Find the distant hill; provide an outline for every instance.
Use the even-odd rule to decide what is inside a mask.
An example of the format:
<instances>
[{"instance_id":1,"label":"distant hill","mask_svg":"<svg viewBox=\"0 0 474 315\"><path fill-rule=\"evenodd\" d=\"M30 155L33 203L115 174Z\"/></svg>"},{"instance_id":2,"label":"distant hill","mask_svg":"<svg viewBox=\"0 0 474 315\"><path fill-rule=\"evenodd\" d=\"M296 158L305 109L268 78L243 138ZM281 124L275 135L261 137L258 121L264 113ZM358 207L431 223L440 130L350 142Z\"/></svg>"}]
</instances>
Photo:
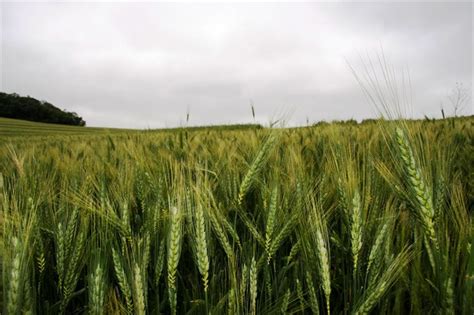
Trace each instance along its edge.
<instances>
[{"instance_id":1,"label":"distant hill","mask_svg":"<svg viewBox=\"0 0 474 315\"><path fill-rule=\"evenodd\" d=\"M51 123L67 125L81 126L85 126L86 122L74 112L70 112L64 111L47 102L38 100L28 96L26 98L15 93L9 94L0 92L0 117L20 119L24 120L47 123Z\"/></svg>"}]
</instances>

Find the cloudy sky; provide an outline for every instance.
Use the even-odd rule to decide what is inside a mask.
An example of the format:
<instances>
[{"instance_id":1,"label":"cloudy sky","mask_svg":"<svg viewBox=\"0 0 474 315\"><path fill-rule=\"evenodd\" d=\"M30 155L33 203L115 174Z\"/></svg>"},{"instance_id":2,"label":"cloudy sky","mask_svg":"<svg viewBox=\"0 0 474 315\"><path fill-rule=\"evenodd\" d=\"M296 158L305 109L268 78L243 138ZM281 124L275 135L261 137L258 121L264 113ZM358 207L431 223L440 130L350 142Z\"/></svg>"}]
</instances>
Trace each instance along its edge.
<instances>
[{"instance_id":1,"label":"cloudy sky","mask_svg":"<svg viewBox=\"0 0 474 315\"><path fill-rule=\"evenodd\" d=\"M186 112L190 113L189 125L252 122L250 103L254 103L258 122L265 123L282 115L293 125L323 120L375 117L378 113L365 97L348 66L347 61L361 74L361 58L367 62L367 54L374 62L381 49L400 79L402 71L410 72L412 114L419 117L425 115L439 117L441 104L450 112L446 97L457 81L472 89L472 62L473 8L471 2L457 3L275 3L205 4L144 2L140 3L115 2L103 3L23 3L2 1L1 5L1 73L0 90L46 100L62 108L79 113L90 126L149 128L168 127L185 124ZM473 114L471 101L464 109L464 114Z\"/></svg>"}]
</instances>

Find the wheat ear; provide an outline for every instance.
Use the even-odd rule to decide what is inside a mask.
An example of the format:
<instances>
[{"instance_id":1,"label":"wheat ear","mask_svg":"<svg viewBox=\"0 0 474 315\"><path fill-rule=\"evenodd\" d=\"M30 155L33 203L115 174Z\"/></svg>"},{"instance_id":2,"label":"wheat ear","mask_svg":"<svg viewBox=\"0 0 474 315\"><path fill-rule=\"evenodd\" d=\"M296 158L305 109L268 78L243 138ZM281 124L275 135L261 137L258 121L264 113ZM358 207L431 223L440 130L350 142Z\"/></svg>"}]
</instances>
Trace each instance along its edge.
<instances>
[{"instance_id":1,"label":"wheat ear","mask_svg":"<svg viewBox=\"0 0 474 315\"><path fill-rule=\"evenodd\" d=\"M244 198L252 184L255 180L257 175L263 167L265 160L270 150L271 150L275 143L276 137L272 132L268 138L263 146L259 151L242 181L239 190L238 200L238 204L241 205Z\"/></svg>"},{"instance_id":2,"label":"wheat ear","mask_svg":"<svg viewBox=\"0 0 474 315\"><path fill-rule=\"evenodd\" d=\"M417 206L419 212L418 216L424 226L424 230L426 235L434 245L436 250L439 250L439 247L434 226L434 212L431 195L428 190L424 182L414 157L414 155L406 136L402 129L398 128L396 130L396 138L403 166L409 180L410 186L414 192Z\"/></svg>"},{"instance_id":3,"label":"wheat ear","mask_svg":"<svg viewBox=\"0 0 474 315\"><path fill-rule=\"evenodd\" d=\"M256 261L254 257L253 257L251 262L250 273L250 313L255 315L256 313L257 292L257 270Z\"/></svg>"},{"instance_id":4,"label":"wheat ear","mask_svg":"<svg viewBox=\"0 0 474 315\"><path fill-rule=\"evenodd\" d=\"M176 276L177 269L180 257L181 245L181 219L179 211L177 207L171 207L170 212L170 228L169 233L168 256L167 262L168 274L168 280L169 298L171 309L171 313L174 315L176 314L177 299Z\"/></svg>"}]
</instances>

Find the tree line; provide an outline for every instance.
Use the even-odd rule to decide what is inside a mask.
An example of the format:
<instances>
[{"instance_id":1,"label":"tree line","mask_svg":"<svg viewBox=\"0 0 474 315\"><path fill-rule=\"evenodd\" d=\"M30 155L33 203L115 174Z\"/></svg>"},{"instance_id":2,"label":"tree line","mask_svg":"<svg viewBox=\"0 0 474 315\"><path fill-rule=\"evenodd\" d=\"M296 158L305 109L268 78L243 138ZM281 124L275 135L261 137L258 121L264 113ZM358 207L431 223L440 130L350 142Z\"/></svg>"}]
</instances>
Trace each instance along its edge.
<instances>
[{"instance_id":1,"label":"tree line","mask_svg":"<svg viewBox=\"0 0 474 315\"><path fill-rule=\"evenodd\" d=\"M52 123L68 125L85 126L86 122L76 113L62 110L47 102L38 100L29 96L21 96L15 93L9 94L0 92L0 117L12 118L45 123Z\"/></svg>"}]
</instances>

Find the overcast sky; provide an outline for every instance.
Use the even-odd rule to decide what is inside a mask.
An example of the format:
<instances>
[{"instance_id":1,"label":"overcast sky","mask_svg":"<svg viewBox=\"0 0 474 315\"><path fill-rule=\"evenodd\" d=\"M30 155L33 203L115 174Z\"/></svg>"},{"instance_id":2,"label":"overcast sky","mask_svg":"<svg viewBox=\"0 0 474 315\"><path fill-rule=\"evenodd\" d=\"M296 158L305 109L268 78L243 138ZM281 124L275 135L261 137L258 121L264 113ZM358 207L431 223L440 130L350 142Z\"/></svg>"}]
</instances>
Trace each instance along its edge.
<instances>
[{"instance_id":1,"label":"overcast sky","mask_svg":"<svg viewBox=\"0 0 474 315\"><path fill-rule=\"evenodd\" d=\"M450 112L446 97L457 81L472 89L472 61L473 9L471 3L327 3L194 4L184 3L25 3L1 2L1 44L2 54L0 90L45 100L63 109L79 113L90 126L149 128L168 127L184 124L188 109L190 113L189 125L252 122L250 102L254 103L258 122L266 123L270 119L284 115L294 125L323 120L375 117L377 113L372 105L368 103L345 60L359 70L361 65L359 56L368 53L374 58L382 46L385 55L398 72L407 67L410 73L413 115L439 117L441 104ZM473 114L471 101L465 108L464 114Z\"/></svg>"}]
</instances>

